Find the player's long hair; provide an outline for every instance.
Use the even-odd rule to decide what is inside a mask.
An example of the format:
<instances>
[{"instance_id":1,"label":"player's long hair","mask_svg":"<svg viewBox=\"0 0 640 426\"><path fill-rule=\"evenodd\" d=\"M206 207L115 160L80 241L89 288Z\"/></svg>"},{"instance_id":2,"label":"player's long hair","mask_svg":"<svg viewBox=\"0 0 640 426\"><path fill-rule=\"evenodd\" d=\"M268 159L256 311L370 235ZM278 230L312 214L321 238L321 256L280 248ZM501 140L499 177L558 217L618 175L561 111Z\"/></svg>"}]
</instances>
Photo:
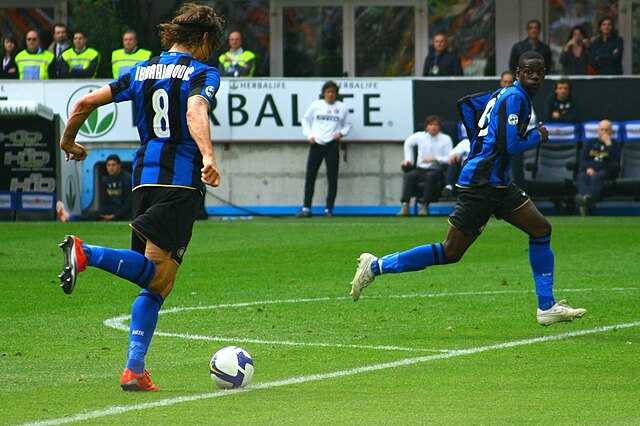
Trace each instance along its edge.
<instances>
[{"instance_id":1,"label":"player's long hair","mask_svg":"<svg viewBox=\"0 0 640 426\"><path fill-rule=\"evenodd\" d=\"M158 26L162 47L168 49L175 44L180 44L191 47L196 47L201 44L204 33L208 33L211 51L217 50L221 43L225 19L217 14L210 6L194 3L186 3L178 10L175 18L169 23L163 23Z\"/></svg>"}]
</instances>

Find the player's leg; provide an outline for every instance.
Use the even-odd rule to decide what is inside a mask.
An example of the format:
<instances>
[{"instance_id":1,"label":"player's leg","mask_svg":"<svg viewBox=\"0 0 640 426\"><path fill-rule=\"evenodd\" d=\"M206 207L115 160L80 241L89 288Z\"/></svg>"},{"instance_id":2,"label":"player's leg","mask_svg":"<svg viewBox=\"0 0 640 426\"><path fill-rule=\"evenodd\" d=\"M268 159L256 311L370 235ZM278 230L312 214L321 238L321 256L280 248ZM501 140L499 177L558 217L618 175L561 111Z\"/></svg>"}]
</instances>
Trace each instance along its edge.
<instances>
[{"instance_id":1,"label":"player's leg","mask_svg":"<svg viewBox=\"0 0 640 426\"><path fill-rule=\"evenodd\" d=\"M121 385L124 390L157 390L149 378L148 373L144 368L144 359L153 336L162 304L173 288L178 268L182 261L192 235L193 226L203 196L199 191L177 188L140 188L134 192L135 219L132 223L132 249L150 259L157 269L152 281L139 295L133 303L127 366L122 374Z\"/></svg>"},{"instance_id":2,"label":"player's leg","mask_svg":"<svg viewBox=\"0 0 640 426\"><path fill-rule=\"evenodd\" d=\"M543 325L548 325L558 322L565 322L583 316L586 310L571 308L562 301L556 303L553 290L554 278L554 255L550 245L552 227L548 221L539 211L533 202L528 199L523 205L503 217L506 221L522 230L529 235L529 258L534 280L538 302L538 322Z\"/></svg>"},{"instance_id":3,"label":"player's leg","mask_svg":"<svg viewBox=\"0 0 640 426\"><path fill-rule=\"evenodd\" d=\"M351 294L355 302L358 300L362 291L379 275L387 273L399 273L422 270L430 266L458 262L480 234L491 214L491 201L485 190L462 189L460 193L454 212L449 216L449 225L446 238L442 243L429 244L416 247L407 251L394 253L378 258L368 252L360 255L356 272L351 284Z\"/></svg>"},{"instance_id":4,"label":"player's leg","mask_svg":"<svg viewBox=\"0 0 640 426\"><path fill-rule=\"evenodd\" d=\"M325 155L325 162L328 185L328 190L326 200L326 210L324 214L331 215L334 207L335 200L337 193L337 188L339 164L339 141L333 141L327 145Z\"/></svg>"},{"instance_id":5,"label":"player's leg","mask_svg":"<svg viewBox=\"0 0 640 426\"><path fill-rule=\"evenodd\" d=\"M477 237L475 235L463 232L450 225L449 225L446 239L440 243L429 244L415 247L406 251L390 254L380 258L372 266L372 271L375 276L388 273L399 273L417 271L425 269L430 266L458 262L469 247L474 242Z\"/></svg>"},{"instance_id":6,"label":"player's leg","mask_svg":"<svg viewBox=\"0 0 640 426\"><path fill-rule=\"evenodd\" d=\"M127 249L114 249L85 243L76 236L68 235L59 246L62 248L64 256L64 264L62 272L59 276L61 283L60 285L65 293L70 294L74 290L78 274L85 270L87 266L92 266L103 270L130 281L142 288L146 288L151 282L155 273L155 266L150 260L141 254Z\"/></svg>"},{"instance_id":7,"label":"player's leg","mask_svg":"<svg viewBox=\"0 0 640 426\"><path fill-rule=\"evenodd\" d=\"M172 253L162 249L149 240L146 244L145 257L150 258L156 266L156 274L148 288L141 291L132 306L132 315L130 327L127 364L121 379L121 386L123 390L132 391L142 390L147 391L159 390L150 380L146 371L144 359L148 351L157 324L159 312L165 299L167 298L174 286L178 265L171 257Z\"/></svg>"},{"instance_id":8,"label":"player's leg","mask_svg":"<svg viewBox=\"0 0 640 426\"><path fill-rule=\"evenodd\" d=\"M542 215L532 201L528 201L522 206L504 217L504 220L522 230L529 235L529 258L534 278L539 309L544 310L548 309L555 304L555 299L553 294L554 272L554 254L550 247L551 233L552 229L550 224L546 218Z\"/></svg>"},{"instance_id":9,"label":"player's leg","mask_svg":"<svg viewBox=\"0 0 640 426\"><path fill-rule=\"evenodd\" d=\"M476 235L461 231L450 225L444 242L429 244L415 247L406 251L394 253L378 258L368 252L360 255L355 276L351 283L351 294L354 301L358 300L363 289L373 282L376 276L383 274L393 274L423 270L431 266L458 262L471 244L476 240Z\"/></svg>"}]
</instances>

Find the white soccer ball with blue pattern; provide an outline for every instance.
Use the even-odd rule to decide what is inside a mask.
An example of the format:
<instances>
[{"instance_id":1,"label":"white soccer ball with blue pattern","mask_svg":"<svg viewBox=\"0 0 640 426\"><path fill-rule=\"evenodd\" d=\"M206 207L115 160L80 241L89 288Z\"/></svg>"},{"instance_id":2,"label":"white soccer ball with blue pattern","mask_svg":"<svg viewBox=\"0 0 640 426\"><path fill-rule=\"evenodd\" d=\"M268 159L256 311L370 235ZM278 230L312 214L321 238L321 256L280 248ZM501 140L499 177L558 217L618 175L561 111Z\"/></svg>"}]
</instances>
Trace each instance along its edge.
<instances>
[{"instance_id":1,"label":"white soccer ball with blue pattern","mask_svg":"<svg viewBox=\"0 0 640 426\"><path fill-rule=\"evenodd\" d=\"M253 378L254 370L254 366L252 358L246 350L235 346L228 346L215 353L210 362L210 373L214 382L219 387L224 389L237 388L241 388L249 384Z\"/></svg>"}]
</instances>

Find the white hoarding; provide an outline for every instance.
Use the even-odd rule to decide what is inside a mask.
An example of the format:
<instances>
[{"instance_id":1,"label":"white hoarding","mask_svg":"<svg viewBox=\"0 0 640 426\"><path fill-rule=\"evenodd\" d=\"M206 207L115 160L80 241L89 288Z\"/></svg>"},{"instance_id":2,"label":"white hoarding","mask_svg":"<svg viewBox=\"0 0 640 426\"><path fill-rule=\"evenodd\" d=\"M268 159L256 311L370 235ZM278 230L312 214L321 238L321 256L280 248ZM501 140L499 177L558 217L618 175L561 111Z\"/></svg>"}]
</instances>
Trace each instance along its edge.
<instances>
[{"instance_id":1,"label":"white hoarding","mask_svg":"<svg viewBox=\"0 0 640 426\"><path fill-rule=\"evenodd\" d=\"M215 142L238 141L296 141L302 139L300 120L310 103L319 98L321 87L325 80L317 79L224 79L216 97L217 103L212 113L212 137ZM404 140L413 130L412 83L407 79L336 79L343 101L350 108L350 119L353 124L352 132L345 140L373 141L390 140ZM48 106L66 122L72 107L79 97L108 83L107 80L79 80L35 82L0 80L0 98L12 101L38 101ZM138 142L132 103L127 102L102 107L88 119L78 136L78 142Z\"/></svg>"}]
</instances>

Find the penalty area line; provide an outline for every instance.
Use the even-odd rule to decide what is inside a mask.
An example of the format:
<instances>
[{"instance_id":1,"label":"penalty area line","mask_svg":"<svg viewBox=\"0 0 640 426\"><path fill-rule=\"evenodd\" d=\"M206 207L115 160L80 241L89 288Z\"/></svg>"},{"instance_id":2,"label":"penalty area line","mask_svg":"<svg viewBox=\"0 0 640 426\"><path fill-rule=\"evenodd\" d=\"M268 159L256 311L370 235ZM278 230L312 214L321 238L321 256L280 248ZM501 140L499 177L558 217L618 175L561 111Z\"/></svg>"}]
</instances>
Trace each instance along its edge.
<instances>
[{"instance_id":1,"label":"penalty area line","mask_svg":"<svg viewBox=\"0 0 640 426\"><path fill-rule=\"evenodd\" d=\"M256 384L247 388L234 390L220 391L190 396L170 398L147 403L124 406L116 406L101 410L54 419L39 421L22 425L24 426L45 426L66 424L111 416L132 411L139 411L159 407L164 407L182 403L221 397L258 390L269 389L340 377L348 376L437 360L452 358L465 355L471 355L484 352L559 340L615 330L640 326L640 321L590 329L514 341L460 350L453 350L449 352L402 359L397 361L370 365L343 370L297 377Z\"/></svg>"}]
</instances>

